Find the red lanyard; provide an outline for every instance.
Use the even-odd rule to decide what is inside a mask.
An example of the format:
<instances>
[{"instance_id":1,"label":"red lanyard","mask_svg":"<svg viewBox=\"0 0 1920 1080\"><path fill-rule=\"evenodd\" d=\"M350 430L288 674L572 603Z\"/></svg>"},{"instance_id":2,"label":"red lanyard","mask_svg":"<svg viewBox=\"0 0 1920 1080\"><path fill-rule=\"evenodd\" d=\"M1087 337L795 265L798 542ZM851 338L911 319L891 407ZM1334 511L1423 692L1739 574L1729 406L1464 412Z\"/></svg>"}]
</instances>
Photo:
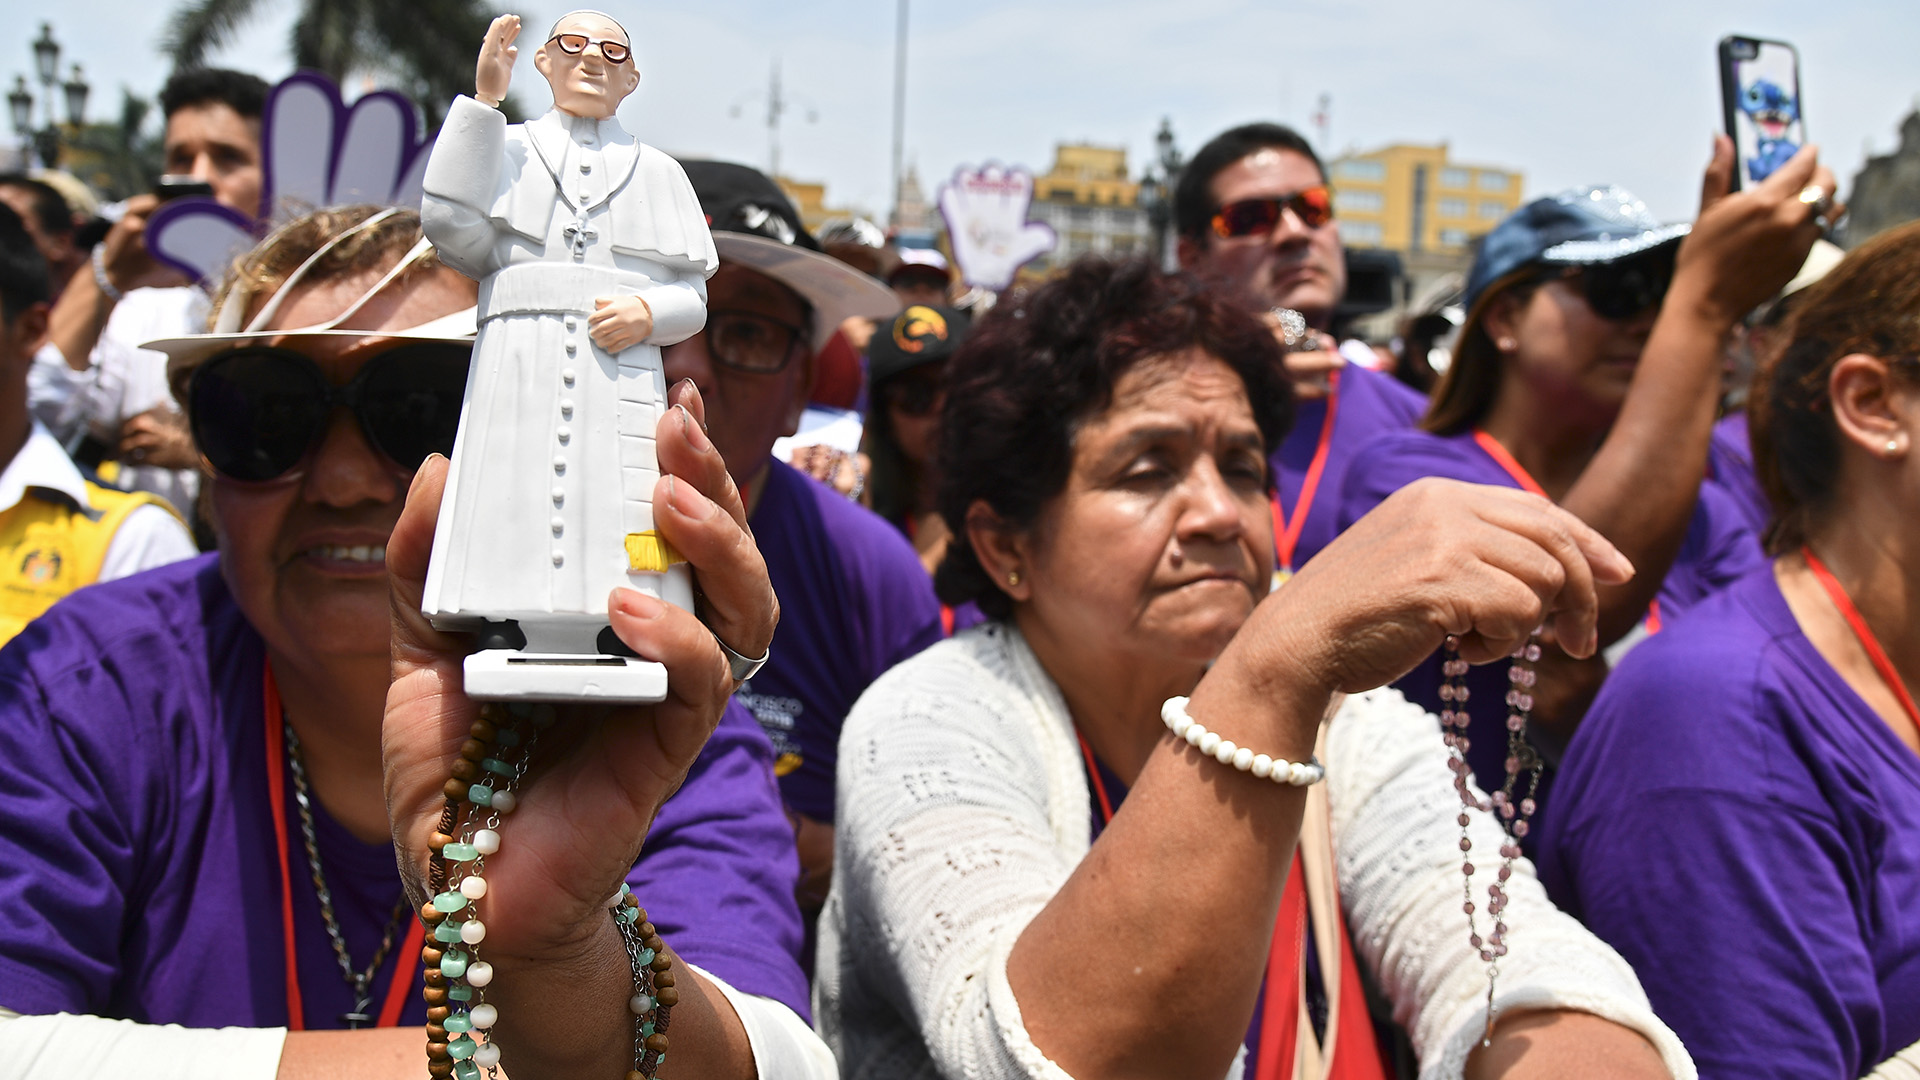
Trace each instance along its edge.
<instances>
[{"instance_id":1,"label":"red lanyard","mask_svg":"<svg viewBox=\"0 0 1920 1080\"><path fill-rule=\"evenodd\" d=\"M1814 574L1852 629L1877 672L1895 696L1911 723L1920 730L1920 711L1906 686L1870 628L1845 590L1809 546L1803 546L1801 552Z\"/></svg>"},{"instance_id":2,"label":"red lanyard","mask_svg":"<svg viewBox=\"0 0 1920 1080\"><path fill-rule=\"evenodd\" d=\"M288 1018L288 1028L294 1031L305 1031L304 1006L299 980L292 905L288 822L286 817L285 758L280 694L269 663L263 672L267 780L279 860ZM415 966L422 948L425 926L417 919L410 919L410 927L396 962L394 975L377 1021L376 1027L395 1027L407 1000Z\"/></svg>"},{"instance_id":3,"label":"red lanyard","mask_svg":"<svg viewBox=\"0 0 1920 1080\"><path fill-rule=\"evenodd\" d=\"M1523 490L1546 498L1546 492L1517 461L1498 440L1482 429L1476 428L1473 435L1476 442Z\"/></svg>"},{"instance_id":4,"label":"red lanyard","mask_svg":"<svg viewBox=\"0 0 1920 1080\"><path fill-rule=\"evenodd\" d=\"M1312 507L1328 456L1339 399L1338 393L1341 371L1336 369L1329 373L1325 415L1313 456L1307 469L1291 520L1287 516L1281 504L1279 486L1276 478L1271 501L1276 552L1280 569L1289 574L1294 570L1293 557L1301 534Z\"/></svg>"},{"instance_id":5,"label":"red lanyard","mask_svg":"<svg viewBox=\"0 0 1920 1080\"><path fill-rule=\"evenodd\" d=\"M1474 440L1521 488L1531 493L1546 497L1546 492L1517 461L1498 440L1482 429L1475 428ZM1650 602L1644 625L1649 634L1659 634L1663 624L1658 598Z\"/></svg>"}]
</instances>

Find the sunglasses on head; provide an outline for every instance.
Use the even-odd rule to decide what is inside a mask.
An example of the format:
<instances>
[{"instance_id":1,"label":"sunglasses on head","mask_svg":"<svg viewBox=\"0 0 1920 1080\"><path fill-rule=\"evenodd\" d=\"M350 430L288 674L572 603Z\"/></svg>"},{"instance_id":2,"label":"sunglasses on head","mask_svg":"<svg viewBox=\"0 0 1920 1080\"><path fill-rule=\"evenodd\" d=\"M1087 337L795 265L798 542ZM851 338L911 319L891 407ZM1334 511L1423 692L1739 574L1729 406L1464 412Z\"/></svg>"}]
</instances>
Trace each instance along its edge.
<instances>
[{"instance_id":1,"label":"sunglasses on head","mask_svg":"<svg viewBox=\"0 0 1920 1080\"><path fill-rule=\"evenodd\" d=\"M939 402L945 389L944 378L937 368L931 371L918 371L902 375L886 383L882 389L882 396L891 407L906 416L920 417L931 413Z\"/></svg>"},{"instance_id":2,"label":"sunglasses on head","mask_svg":"<svg viewBox=\"0 0 1920 1080\"><path fill-rule=\"evenodd\" d=\"M1590 309L1603 318L1614 321L1628 321L1646 311L1660 306L1671 283L1675 257L1671 250L1626 258L1610 263L1585 266L1569 271L1565 279L1582 295Z\"/></svg>"},{"instance_id":3,"label":"sunglasses on head","mask_svg":"<svg viewBox=\"0 0 1920 1080\"><path fill-rule=\"evenodd\" d=\"M590 45L599 45L601 54L607 62L618 65L627 61L631 55L631 50L628 45L616 40L604 39L593 39L586 35L569 33L556 35L548 40L558 44L562 52L571 55L582 55Z\"/></svg>"},{"instance_id":4,"label":"sunglasses on head","mask_svg":"<svg viewBox=\"0 0 1920 1080\"><path fill-rule=\"evenodd\" d=\"M432 453L451 454L457 433L470 359L470 345L453 341L402 345L373 355L345 386L334 386L311 358L289 349L255 346L237 348L211 357L194 373L187 392L187 416L196 445L214 470L225 478L260 484L285 478L305 464L325 436L334 408L349 410L370 445L402 470L413 471Z\"/></svg>"},{"instance_id":5,"label":"sunglasses on head","mask_svg":"<svg viewBox=\"0 0 1920 1080\"><path fill-rule=\"evenodd\" d=\"M1215 235L1221 238L1238 238L1268 234L1280 224L1284 211L1291 210L1306 228L1320 228L1333 219L1331 191L1322 184L1288 196L1251 198L1225 204L1213 215L1212 226Z\"/></svg>"}]
</instances>

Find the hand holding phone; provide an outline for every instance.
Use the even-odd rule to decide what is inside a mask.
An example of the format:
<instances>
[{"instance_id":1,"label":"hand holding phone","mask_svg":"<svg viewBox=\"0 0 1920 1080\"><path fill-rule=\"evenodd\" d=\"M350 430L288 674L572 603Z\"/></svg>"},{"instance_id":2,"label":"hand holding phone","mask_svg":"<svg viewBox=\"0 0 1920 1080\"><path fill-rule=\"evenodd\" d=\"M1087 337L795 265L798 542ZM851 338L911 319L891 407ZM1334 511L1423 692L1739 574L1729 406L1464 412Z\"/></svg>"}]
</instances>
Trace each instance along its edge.
<instances>
[{"instance_id":1,"label":"hand holding phone","mask_svg":"<svg viewBox=\"0 0 1920 1080\"><path fill-rule=\"evenodd\" d=\"M1718 51L1725 130L1735 143L1736 159L1733 180L1734 191L1763 181L1793 157L1806 142L1804 114L1798 71L1799 60L1796 48L1785 42L1731 35L1719 41Z\"/></svg>"},{"instance_id":2,"label":"hand holding phone","mask_svg":"<svg viewBox=\"0 0 1920 1080\"><path fill-rule=\"evenodd\" d=\"M215 194L213 184L190 175L168 174L160 177L155 186L154 193L162 203L179 198L192 196L211 197Z\"/></svg>"}]
</instances>

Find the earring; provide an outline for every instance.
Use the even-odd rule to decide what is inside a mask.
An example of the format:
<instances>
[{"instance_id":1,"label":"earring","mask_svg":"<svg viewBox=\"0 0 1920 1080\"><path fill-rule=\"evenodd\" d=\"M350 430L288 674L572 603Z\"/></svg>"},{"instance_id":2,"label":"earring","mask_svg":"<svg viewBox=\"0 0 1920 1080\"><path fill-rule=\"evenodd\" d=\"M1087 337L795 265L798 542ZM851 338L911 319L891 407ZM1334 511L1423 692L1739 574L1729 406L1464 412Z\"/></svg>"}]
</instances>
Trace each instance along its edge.
<instances>
[{"instance_id":1,"label":"earring","mask_svg":"<svg viewBox=\"0 0 1920 1080\"><path fill-rule=\"evenodd\" d=\"M1503 352L1514 352L1517 348L1517 341L1513 337L1507 336L1502 336L1496 343L1498 349Z\"/></svg>"},{"instance_id":2,"label":"earring","mask_svg":"<svg viewBox=\"0 0 1920 1080\"><path fill-rule=\"evenodd\" d=\"M1008 573L1007 582L1009 587L1017 587L1021 581L1021 576L1018 570L1014 570Z\"/></svg>"},{"instance_id":3,"label":"earring","mask_svg":"<svg viewBox=\"0 0 1920 1080\"><path fill-rule=\"evenodd\" d=\"M1888 453L1898 453L1900 449L1900 442L1896 439L1889 439L1886 445L1886 449Z\"/></svg>"}]
</instances>

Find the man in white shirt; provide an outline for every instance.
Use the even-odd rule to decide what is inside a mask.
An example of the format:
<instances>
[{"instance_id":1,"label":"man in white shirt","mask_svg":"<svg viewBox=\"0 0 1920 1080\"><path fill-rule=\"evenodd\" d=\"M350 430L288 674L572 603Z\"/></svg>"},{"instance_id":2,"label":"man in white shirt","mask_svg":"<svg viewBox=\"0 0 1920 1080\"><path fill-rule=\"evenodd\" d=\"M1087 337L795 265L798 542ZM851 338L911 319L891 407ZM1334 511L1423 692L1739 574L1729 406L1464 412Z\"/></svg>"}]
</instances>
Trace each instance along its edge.
<instances>
[{"instance_id":1,"label":"man in white shirt","mask_svg":"<svg viewBox=\"0 0 1920 1080\"><path fill-rule=\"evenodd\" d=\"M139 342L204 331L209 305L205 292L147 253L143 236L146 219L161 203L149 193L128 199L122 217L92 254L90 267L77 272L51 311L47 345L37 358L37 385L64 402L35 401L37 414L56 417L53 430L71 447L91 441L82 461L113 459L112 482L119 488L152 492L168 499L181 514L190 514L198 486L197 460L184 421L168 393L164 355L137 348ZM251 218L262 213L261 118L269 86L254 75L217 69L195 69L174 74L159 96L167 120L163 146L165 172L208 182L215 200Z\"/></svg>"},{"instance_id":2,"label":"man in white shirt","mask_svg":"<svg viewBox=\"0 0 1920 1080\"><path fill-rule=\"evenodd\" d=\"M0 205L0 450L8 455L0 480L0 642L11 638L36 616L73 590L98 580L110 580L198 554L184 521L163 502L150 494L119 492L88 482L52 435L29 415L26 372L47 329L49 284L47 266L20 219L12 210Z\"/></svg>"}]
</instances>

